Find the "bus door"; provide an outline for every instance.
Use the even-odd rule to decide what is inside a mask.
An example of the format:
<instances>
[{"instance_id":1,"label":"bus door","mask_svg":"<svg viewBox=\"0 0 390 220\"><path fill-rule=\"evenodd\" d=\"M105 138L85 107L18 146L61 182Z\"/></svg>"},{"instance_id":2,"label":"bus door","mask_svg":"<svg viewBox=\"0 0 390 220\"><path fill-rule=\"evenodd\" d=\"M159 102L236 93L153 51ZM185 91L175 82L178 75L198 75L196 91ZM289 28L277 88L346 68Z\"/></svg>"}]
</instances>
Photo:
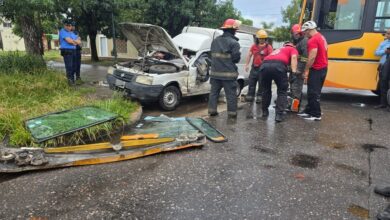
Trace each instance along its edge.
<instances>
[{"instance_id":1,"label":"bus door","mask_svg":"<svg viewBox=\"0 0 390 220\"><path fill-rule=\"evenodd\" d=\"M319 31L324 35L328 42L328 55L329 59L328 74L326 79L325 86L329 87L359 89L372 90L376 90L378 81L377 70L379 57L375 56L375 50L384 39L382 33L378 30L374 30L374 27L380 25L376 19L378 16L377 8L385 2L389 2L390 0L381 0L377 1L367 0L307 0L306 6L304 12L305 14L310 11L311 15L311 19L317 23ZM304 22L309 16L302 15Z\"/></svg>"}]
</instances>

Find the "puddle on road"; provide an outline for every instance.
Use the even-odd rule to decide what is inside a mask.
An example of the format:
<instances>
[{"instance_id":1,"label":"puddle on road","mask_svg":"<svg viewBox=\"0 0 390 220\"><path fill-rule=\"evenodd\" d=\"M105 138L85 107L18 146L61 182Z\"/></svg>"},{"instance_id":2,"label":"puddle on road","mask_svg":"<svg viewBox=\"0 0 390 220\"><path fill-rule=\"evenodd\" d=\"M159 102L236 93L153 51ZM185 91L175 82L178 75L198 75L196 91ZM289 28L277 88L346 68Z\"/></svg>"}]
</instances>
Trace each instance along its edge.
<instances>
[{"instance_id":1,"label":"puddle on road","mask_svg":"<svg viewBox=\"0 0 390 220\"><path fill-rule=\"evenodd\" d=\"M369 153L374 151L376 149L388 149L387 147L379 145L373 144L363 144L362 147L365 151Z\"/></svg>"},{"instance_id":2,"label":"puddle on road","mask_svg":"<svg viewBox=\"0 0 390 220\"><path fill-rule=\"evenodd\" d=\"M360 206L353 204L348 207L348 212L357 217L359 217L365 219L369 219L369 210Z\"/></svg>"},{"instance_id":3,"label":"puddle on road","mask_svg":"<svg viewBox=\"0 0 390 220\"><path fill-rule=\"evenodd\" d=\"M262 153L276 155L277 153L274 149L266 148L258 146L255 146L252 148Z\"/></svg>"},{"instance_id":4,"label":"puddle on road","mask_svg":"<svg viewBox=\"0 0 390 220\"><path fill-rule=\"evenodd\" d=\"M320 160L320 158L318 157L305 154L297 154L292 157L291 156L290 162L292 165L301 167L306 168L312 169L317 167Z\"/></svg>"},{"instance_id":5,"label":"puddle on road","mask_svg":"<svg viewBox=\"0 0 390 220\"><path fill-rule=\"evenodd\" d=\"M344 164L335 164L334 166L339 169L351 172L351 173L364 177L367 175L367 172L358 168L348 165Z\"/></svg>"}]
</instances>

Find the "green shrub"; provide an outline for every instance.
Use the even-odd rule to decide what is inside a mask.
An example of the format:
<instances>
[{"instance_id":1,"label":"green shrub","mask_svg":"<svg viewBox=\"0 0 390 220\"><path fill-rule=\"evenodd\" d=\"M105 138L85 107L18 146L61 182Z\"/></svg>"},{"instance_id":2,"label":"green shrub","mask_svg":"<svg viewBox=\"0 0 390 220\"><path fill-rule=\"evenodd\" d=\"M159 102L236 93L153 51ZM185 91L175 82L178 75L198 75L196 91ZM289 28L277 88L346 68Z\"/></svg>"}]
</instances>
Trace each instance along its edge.
<instances>
[{"instance_id":1,"label":"green shrub","mask_svg":"<svg viewBox=\"0 0 390 220\"><path fill-rule=\"evenodd\" d=\"M6 52L0 54L0 73L5 73L10 74L19 72L32 74L40 71L46 69L46 65L45 62L41 56L36 56L24 53L25 52Z\"/></svg>"}]
</instances>

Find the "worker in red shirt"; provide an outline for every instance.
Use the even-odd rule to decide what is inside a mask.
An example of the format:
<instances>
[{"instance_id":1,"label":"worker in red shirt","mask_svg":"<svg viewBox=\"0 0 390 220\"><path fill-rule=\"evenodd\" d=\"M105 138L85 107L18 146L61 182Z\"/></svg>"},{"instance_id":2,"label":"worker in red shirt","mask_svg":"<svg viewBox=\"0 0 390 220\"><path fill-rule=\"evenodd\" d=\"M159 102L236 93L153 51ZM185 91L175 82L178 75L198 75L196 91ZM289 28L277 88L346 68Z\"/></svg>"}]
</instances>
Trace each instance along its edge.
<instances>
[{"instance_id":1,"label":"worker in red shirt","mask_svg":"<svg viewBox=\"0 0 390 220\"><path fill-rule=\"evenodd\" d=\"M306 21L302 26L302 30L309 39L307 44L308 50L308 60L306 64L305 71L305 76L307 79L307 96L308 102L303 112L297 114L307 120L320 121L322 113L321 114L320 100L321 92L327 73L328 60L327 51L328 45L326 40L323 35L316 30L317 26L314 21Z\"/></svg>"},{"instance_id":2,"label":"worker in red shirt","mask_svg":"<svg viewBox=\"0 0 390 220\"><path fill-rule=\"evenodd\" d=\"M286 108L288 103L287 98L288 82L288 65L291 65L292 74L296 74L297 68L297 62L298 52L292 43L287 42L281 48L274 51L264 59L263 63L260 69L260 73L262 76L262 85L263 89L262 102L262 117L266 117L270 114L268 109L271 101L272 95L272 80L274 80L277 87L277 93L275 121L278 122L282 122L284 119L284 112Z\"/></svg>"},{"instance_id":3,"label":"worker in red shirt","mask_svg":"<svg viewBox=\"0 0 390 220\"><path fill-rule=\"evenodd\" d=\"M251 59L253 57L252 65L250 73L249 78L248 92L245 98L245 102L253 102L256 90L256 86L258 83L258 91L256 97L256 104L261 102L262 91L261 82L260 67L265 57L272 53L273 49L271 45L267 43L268 35L265 30L259 30L256 34L256 43L252 45L248 54L246 58L245 71L248 72Z\"/></svg>"}]
</instances>

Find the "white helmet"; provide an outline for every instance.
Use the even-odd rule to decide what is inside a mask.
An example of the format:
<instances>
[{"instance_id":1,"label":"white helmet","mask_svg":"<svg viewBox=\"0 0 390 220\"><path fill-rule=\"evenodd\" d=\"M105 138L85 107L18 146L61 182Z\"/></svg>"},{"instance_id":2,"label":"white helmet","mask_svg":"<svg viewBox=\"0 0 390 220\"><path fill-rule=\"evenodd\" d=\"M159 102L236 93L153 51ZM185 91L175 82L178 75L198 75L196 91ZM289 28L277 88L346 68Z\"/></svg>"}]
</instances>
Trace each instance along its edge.
<instances>
[{"instance_id":1,"label":"white helmet","mask_svg":"<svg viewBox=\"0 0 390 220\"><path fill-rule=\"evenodd\" d=\"M300 30L304 31L309 30L316 29L317 27L316 23L313 21L309 21L305 22L302 26L302 29Z\"/></svg>"}]
</instances>

